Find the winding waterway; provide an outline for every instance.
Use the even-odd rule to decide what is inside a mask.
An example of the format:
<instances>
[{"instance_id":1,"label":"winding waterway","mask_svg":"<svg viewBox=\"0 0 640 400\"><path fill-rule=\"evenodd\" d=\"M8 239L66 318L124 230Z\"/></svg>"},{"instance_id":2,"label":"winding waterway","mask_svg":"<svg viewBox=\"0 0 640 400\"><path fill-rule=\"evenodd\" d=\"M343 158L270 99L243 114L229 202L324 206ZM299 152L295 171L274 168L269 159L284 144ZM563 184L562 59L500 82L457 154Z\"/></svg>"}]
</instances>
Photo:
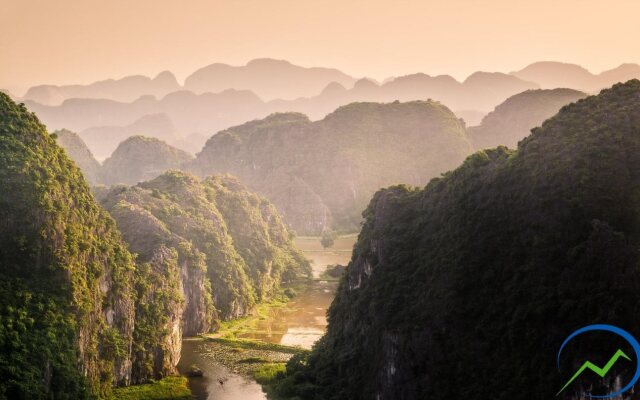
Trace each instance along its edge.
<instances>
[{"instance_id":1,"label":"winding waterway","mask_svg":"<svg viewBox=\"0 0 640 400\"><path fill-rule=\"evenodd\" d=\"M259 321L256 328L238 336L272 343L301 347L308 349L323 335L326 328L326 311L334 297L337 283L333 281L318 280L327 265L338 264L347 265L356 236L340 237L331 249L325 251L321 246L318 238L296 238L296 244L305 254L312 264L315 281L288 303L286 307L270 309L267 318ZM217 360L219 356L219 347L212 343L195 339L185 339L183 343L180 362L177 367L182 374L186 373L190 366L196 364L203 372L203 377L189 378L189 384L196 400L265 400L266 396L262 391L261 386L251 379L227 368Z\"/></svg>"}]
</instances>

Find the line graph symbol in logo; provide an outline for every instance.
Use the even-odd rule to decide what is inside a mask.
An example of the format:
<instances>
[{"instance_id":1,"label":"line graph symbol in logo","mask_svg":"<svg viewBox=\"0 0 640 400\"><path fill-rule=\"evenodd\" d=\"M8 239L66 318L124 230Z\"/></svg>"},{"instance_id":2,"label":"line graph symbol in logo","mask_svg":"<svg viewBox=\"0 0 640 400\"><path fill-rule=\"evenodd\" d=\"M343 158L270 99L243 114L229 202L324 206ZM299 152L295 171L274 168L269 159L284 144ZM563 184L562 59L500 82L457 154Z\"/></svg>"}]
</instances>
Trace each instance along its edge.
<instances>
[{"instance_id":1,"label":"line graph symbol in logo","mask_svg":"<svg viewBox=\"0 0 640 400\"><path fill-rule=\"evenodd\" d=\"M603 331L613 333L623 338L630 344L634 351L635 355L636 369L633 377L628 384L616 392L605 395L599 395L583 394L588 397L602 399L615 397L631 389L640 378L640 349L640 345L634 337L626 331L620 328L611 325L601 324L596 324L587 326L577 330L567 337L559 349L557 356L557 360L558 370L560 367L560 358L562 351L568 343L577 336L586 332L597 331ZM610 370L620 359L631 361L633 360L619 348L605 365L601 368L594 364L590 361L586 361L560 390L557 395L561 393L575 381L585 370L590 370L602 378L605 377Z\"/></svg>"}]
</instances>

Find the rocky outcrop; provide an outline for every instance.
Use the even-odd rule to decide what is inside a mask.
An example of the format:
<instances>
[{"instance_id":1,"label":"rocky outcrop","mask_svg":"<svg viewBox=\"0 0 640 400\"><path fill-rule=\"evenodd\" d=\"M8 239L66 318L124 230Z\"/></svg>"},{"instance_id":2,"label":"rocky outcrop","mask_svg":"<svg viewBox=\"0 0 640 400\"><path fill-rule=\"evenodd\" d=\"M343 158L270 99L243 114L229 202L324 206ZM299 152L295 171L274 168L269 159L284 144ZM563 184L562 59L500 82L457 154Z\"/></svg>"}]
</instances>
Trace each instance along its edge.
<instances>
[{"instance_id":1,"label":"rocky outcrop","mask_svg":"<svg viewBox=\"0 0 640 400\"><path fill-rule=\"evenodd\" d=\"M169 145L159 139L141 136L132 136L121 142L111 156L104 161L100 174L100 182L107 185L118 184L135 184L139 182L152 179L169 170L178 168L184 163L194 158L190 154Z\"/></svg>"},{"instance_id":2,"label":"rocky outcrop","mask_svg":"<svg viewBox=\"0 0 640 400\"><path fill-rule=\"evenodd\" d=\"M205 255L193 248L192 244L179 236L172 233L167 226L150 212L137 204L144 204L142 200L130 201L122 199L108 209L123 234L124 239L129 245L129 249L138 255L137 262L149 264L153 267L159 256L163 259L169 250L175 254L175 262L178 275L173 274L173 279L177 280L184 302L176 306L175 314L181 314L181 323L180 332L186 336L193 336L213 331L216 327L218 316L211 297L211 287L206 274ZM126 197L120 192L121 199ZM127 190L122 187L115 190ZM132 195L129 199L135 199Z\"/></svg>"},{"instance_id":3,"label":"rocky outcrop","mask_svg":"<svg viewBox=\"0 0 640 400\"><path fill-rule=\"evenodd\" d=\"M69 158L73 160L82 171L89 184L94 185L98 183L100 167L100 165L82 139L75 133L65 129L54 132L58 145L64 148Z\"/></svg>"},{"instance_id":4,"label":"rocky outcrop","mask_svg":"<svg viewBox=\"0 0 640 400\"><path fill-rule=\"evenodd\" d=\"M132 357L132 383L143 383L153 379L158 379L177 373L176 366L180 358L181 346L183 334L182 322L184 309L183 286L177 251L161 246L154 253L153 257L147 262L141 263L138 269L136 285L136 328L134 332L134 345Z\"/></svg>"}]
</instances>

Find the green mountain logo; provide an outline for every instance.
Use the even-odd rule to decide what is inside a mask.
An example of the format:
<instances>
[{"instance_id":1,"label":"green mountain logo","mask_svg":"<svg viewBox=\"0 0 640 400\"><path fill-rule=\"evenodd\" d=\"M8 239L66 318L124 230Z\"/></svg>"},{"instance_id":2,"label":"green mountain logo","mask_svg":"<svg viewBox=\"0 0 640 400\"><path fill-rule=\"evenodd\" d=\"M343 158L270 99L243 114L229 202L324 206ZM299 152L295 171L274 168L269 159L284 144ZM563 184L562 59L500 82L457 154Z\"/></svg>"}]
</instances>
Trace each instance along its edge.
<instances>
[{"instance_id":1,"label":"green mountain logo","mask_svg":"<svg viewBox=\"0 0 640 400\"><path fill-rule=\"evenodd\" d=\"M560 394L563 391L583 373L587 369L588 369L595 373L603 379L609 371L618 360L619 358L623 358L631 362L631 360L620 348L617 351L606 364L604 367L600 368L591 362L587 360L582 366L569 380L559 391L556 396Z\"/></svg>"}]
</instances>

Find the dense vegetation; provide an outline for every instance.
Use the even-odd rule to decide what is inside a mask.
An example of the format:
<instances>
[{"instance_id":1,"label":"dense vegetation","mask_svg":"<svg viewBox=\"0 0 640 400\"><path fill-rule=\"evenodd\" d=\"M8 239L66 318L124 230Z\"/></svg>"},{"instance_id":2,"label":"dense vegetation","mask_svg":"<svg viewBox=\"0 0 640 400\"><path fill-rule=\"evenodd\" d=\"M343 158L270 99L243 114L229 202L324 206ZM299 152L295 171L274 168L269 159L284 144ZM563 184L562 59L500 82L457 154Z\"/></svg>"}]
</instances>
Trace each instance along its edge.
<instances>
[{"instance_id":1,"label":"dense vegetation","mask_svg":"<svg viewBox=\"0 0 640 400\"><path fill-rule=\"evenodd\" d=\"M80 399L89 395L108 396L112 384L125 384L129 382L130 354L133 339L134 295L133 286L134 264L111 218L96 204L80 171L35 117L21 105L14 104L4 93L0 95L0 250L0 398L57 398Z\"/></svg>"},{"instance_id":2,"label":"dense vegetation","mask_svg":"<svg viewBox=\"0 0 640 400\"><path fill-rule=\"evenodd\" d=\"M431 101L418 101L406 103L356 103L340 108L320 121L312 122L304 115L295 113L277 114L220 132L211 138L189 167L202 176L214 173L232 173L251 188L263 194L277 206L290 226L299 234L318 234L330 226L345 230L356 230L361 222L360 214L373 193L380 188L398 182L421 184L459 164L470 152L470 145L463 125L449 109L439 103Z\"/></svg>"},{"instance_id":3,"label":"dense vegetation","mask_svg":"<svg viewBox=\"0 0 640 400\"><path fill-rule=\"evenodd\" d=\"M569 89L553 89L551 90L530 90L513 96L507 99L484 118L479 126L469 128L469 133L475 149L493 148L501 145L511 148L516 148L518 142L530 134L531 129L541 125L544 121L557 113L561 107L585 97L585 93Z\"/></svg>"},{"instance_id":4,"label":"dense vegetation","mask_svg":"<svg viewBox=\"0 0 640 400\"><path fill-rule=\"evenodd\" d=\"M633 80L565 107L520 143L516 152L501 148L477 152L457 169L431 181L424 189L398 185L377 193L364 213L365 223L349 265L329 312L329 330L309 357L297 356L288 364L288 374L274 387L280 397L311 399L553 399L564 380L556 368L555 357L559 346L569 333L591 323L609 323L639 333L640 236L640 81ZM599 336L563 359L564 371L573 373L587 359L604 366L611 343ZM605 393L616 386L615 378L626 371L618 370L600 381ZM562 395L568 399L587 388L576 386Z\"/></svg>"},{"instance_id":5,"label":"dense vegetation","mask_svg":"<svg viewBox=\"0 0 640 400\"><path fill-rule=\"evenodd\" d=\"M225 320L245 315L259 301L267 299L278 289L281 281L308 275L310 267L300 252L294 247L290 235L273 206L264 199L248 191L232 177L211 177L201 181L191 175L177 171L170 171L153 180L130 187L117 186L102 196L102 204L111 212L131 249L140 255L141 262L151 260L160 248L167 247L177 252L179 262L184 263L190 290L186 295L185 321L187 334L196 334L210 331L218 316L205 299L212 298L221 318ZM203 279L204 272L209 279Z\"/></svg>"}]
</instances>

